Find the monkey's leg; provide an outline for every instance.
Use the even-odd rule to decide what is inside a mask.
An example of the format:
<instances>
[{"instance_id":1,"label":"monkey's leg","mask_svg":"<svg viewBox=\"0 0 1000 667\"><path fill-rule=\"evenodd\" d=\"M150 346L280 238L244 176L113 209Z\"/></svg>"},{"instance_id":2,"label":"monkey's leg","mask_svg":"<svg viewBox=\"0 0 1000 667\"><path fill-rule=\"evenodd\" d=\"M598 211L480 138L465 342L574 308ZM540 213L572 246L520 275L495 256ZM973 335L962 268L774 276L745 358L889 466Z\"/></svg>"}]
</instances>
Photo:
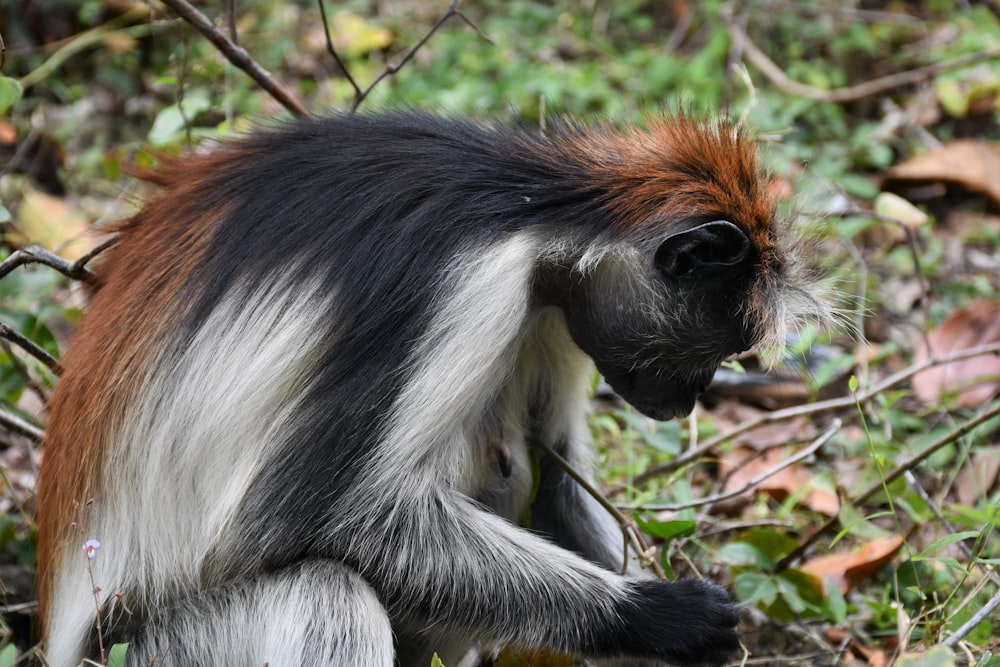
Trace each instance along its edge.
<instances>
[{"instance_id":1,"label":"monkey's leg","mask_svg":"<svg viewBox=\"0 0 1000 667\"><path fill-rule=\"evenodd\" d=\"M126 662L128 667L148 667L154 658L158 667L326 667L340 665L357 665L389 667L393 664L393 638L388 616L371 588L356 572L336 562L316 560L230 587L206 591L203 595L193 596L153 616L131 641Z\"/></svg>"}]
</instances>

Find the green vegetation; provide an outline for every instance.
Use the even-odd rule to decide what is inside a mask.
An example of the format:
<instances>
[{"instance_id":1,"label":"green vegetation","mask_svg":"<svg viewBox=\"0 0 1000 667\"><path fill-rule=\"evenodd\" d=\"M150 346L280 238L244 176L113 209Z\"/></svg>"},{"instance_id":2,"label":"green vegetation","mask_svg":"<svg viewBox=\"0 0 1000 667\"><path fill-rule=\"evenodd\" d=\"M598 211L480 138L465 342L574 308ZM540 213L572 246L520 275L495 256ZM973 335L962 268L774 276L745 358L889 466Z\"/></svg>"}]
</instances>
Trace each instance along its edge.
<instances>
[{"instance_id":1,"label":"green vegetation","mask_svg":"<svg viewBox=\"0 0 1000 667\"><path fill-rule=\"evenodd\" d=\"M775 381L747 358L729 369L693 417L683 422L653 423L597 391L593 431L604 446L605 487L662 550L656 560L670 575L698 571L727 583L747 609L744 640L755 658L801 656L799 664L1000 664L1000 612L982 617L947 646L948 639L999 594L1000 372L1000 186L996 182L1000 142L1000 18L987 3L864 3L864 10L828 0L722 2L618 0L483 0L458 5L470 25L452 16L396 75L379 82L360 109L415 107L539 126L564 114L586 122L626 123L678 109L739 119L761 140L783 213L814 236L848 326L841 332L801 331ZM32 242L74 260L101 241L101 227L128 214L141 191L126 167L151 165L156 153L175 153L291 114L200 35L156 3L52 0L43 18L19 10L34 3L10 2L0 10L6 57L0 77L0 262ZM32 651L33 486L38 452L30 435L45 424L44 402L58 381L53 367L19 343L18 334L58 359L84 303L80 283L35 263L0 275L0 462L0 667L16 664ZM326 50L322 21L315 3L239 2L239 44L312 112L349 108L355 92ZM329 5L332 41L362 89L421 39L447 7L445 0L349 1ZM949 365L950 375L916 372L977 347L989 354ZM897 85L879 85L882 76L913 73ZM776 467L813 444L813 451L779 471ZM529 664L571 664L551 658Z\"/></svg>"}]
</instances>

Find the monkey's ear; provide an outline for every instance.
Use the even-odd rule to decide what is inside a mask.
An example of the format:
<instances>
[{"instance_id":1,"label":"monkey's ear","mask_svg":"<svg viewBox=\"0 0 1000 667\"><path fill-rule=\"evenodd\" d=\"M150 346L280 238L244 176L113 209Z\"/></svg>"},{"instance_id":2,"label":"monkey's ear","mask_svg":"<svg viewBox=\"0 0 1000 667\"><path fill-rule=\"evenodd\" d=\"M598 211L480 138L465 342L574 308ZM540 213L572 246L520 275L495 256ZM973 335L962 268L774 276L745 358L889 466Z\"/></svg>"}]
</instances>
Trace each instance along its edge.
<instances>
[{"instance_id":1,"label":"monkey's ear","mask_svg":"<svg viewBox=\"0 0 1000 667\"><path fill-rule=\"evenodd\" d=\"M728 221L719 220L705 223L667 238L656 251L655 258L656 265L667 277L675 280L700 279L717 276L741 265L750 257L752 250L751 241L739 227Z\"/></svg>"}]
</instances>

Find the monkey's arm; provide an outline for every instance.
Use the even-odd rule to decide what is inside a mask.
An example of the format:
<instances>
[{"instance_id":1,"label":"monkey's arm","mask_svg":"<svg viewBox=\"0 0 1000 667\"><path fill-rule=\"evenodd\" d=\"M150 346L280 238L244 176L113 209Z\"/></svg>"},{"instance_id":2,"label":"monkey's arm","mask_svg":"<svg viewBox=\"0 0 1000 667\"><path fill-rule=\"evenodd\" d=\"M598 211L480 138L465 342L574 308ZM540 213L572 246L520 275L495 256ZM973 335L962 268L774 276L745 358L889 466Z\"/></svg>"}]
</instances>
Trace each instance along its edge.
<instances>
[{"instance_id":1,"label":"monkey's arm","mask_svg":"<svg viewBox=\"0 0 1000 667\"><path fill-rule=\"evenodd\" d=\"M412 624L438 627L502 645L563 650L572 654L599 656L625 655L667 659L680 664L721 661L737 647L737 613L723 590L696 579L678 582L625 580L490 513L456 491L433 490L378 509L382 521L369 516L362 526L338 532L333 547L371 583L394 617Z\"/></svg>"}]
</instances>

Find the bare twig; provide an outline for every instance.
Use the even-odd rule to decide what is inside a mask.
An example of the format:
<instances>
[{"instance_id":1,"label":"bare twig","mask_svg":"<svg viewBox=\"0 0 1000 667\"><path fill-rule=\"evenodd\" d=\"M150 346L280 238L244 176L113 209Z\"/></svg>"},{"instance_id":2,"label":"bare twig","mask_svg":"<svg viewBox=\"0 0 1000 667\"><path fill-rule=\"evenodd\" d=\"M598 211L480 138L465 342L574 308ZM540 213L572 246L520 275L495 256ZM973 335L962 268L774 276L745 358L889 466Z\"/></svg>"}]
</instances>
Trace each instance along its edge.
<instances>
[{"instance_id":1,"label":"bare twig","mask_svg":"<svg viewBox=\"0 0 1000 667\"><path fill-rule=\"evenodd\" d=\"M953 647L967 635L980 623L991 616L1000 606L1000 591L997 591L988 602L965 623L943 642L944 646Z\"/></svg>"},{"instance_id":2,"label":"bare twig","mask_svg":"<svg viewBox=\"0 0 1000 667\"><path fill-rule=\"evenodd\" d=\"M945 517L938 504L919 483L912 471L908 470L903 473L908 486L919 495L947 532L952 535L958 532L954 525ZM996 585L1000 585L1000 577L994 571L992 567L987 565L977 558L970 547L963 541L959 541L956 545L969 561L974 562L981 570L986 577Z\"/></svg>"},{"instance_id":3,"label":"bare twig","mask_svg":"<svg viewBox=\"0 0 1000 667\"><path fill-rule=\"evenodd\" d=\"M992 49L959 57L949 61L936 63L889 75L862 83L837 89L824 89L804 84L791 78L761 50L754 44L745 31L734 18L732 6L723 6L721 15L726 24L735 49L742 51L746 56L770 81L784 92L815 101L829 103L839 103L852 102L884 93L905 86L921 82L941 73L1000 58L1000 49Z\"/></svg>"},{"instance_id":4,"label":"bare twig","mask_svg":"<svg viewBox=\"0 0 1000 667\"><path fill-rule=\"evenodd\" d=\"M246 73L261 87L292 113L300 117L308 117L310 112L284 87L279 83L242 48L227 37L203 14L185 0L163 0L165 4L206 37L232 64Z\"/></svg>"},{"instance_id":5,"label":"bare twig","mask_svg":"<svg viewBox=\"0 0 1000 667\"><path fill-rule=\"evenodd\" d=\"M118 234L114 234L104 241L99 244L76 260L71 265L71 269L74 273L82 271L87 264L97 256L116 244L120 238Z\"/></svg>"},{"instance_id":6,"label":"bare twig","mask_svg":"<svg viewBox=\"0 0 1000 667\"><path fill-rule=\"evenodd\" d=\"M39 66L18 80L23 88L28 88L45 80L68 59L74 55L100 42L109 34L118 33L136 37L150 33L154 27L150 24L129 25L135 21L149 16L149 9L144 5L139 5L113 20L81 33L75 36L60 47Z\"/></svg>"},{"instance_id":7,"label":"bare twig","mask_svg":"<svg viewBox=\"0 0 1000 667\"><path fill-rule=\"evenodd\" d=\"M239 43L236 14L236 0L226 0L226 13L228 22L229 36L234 45L238 45Z\"/></svg>"},{"instance_id":8,"label":"bare twig","mask_svg":"<svg viewBox=\"0 0 1000 667\"><path fill-rule=\"evenodd\" d=\"M493 43L476 25L457 8L458 0L451 0L447 9L416 44L395 64L387 64L383 70L363 91L350 74L342 59L337 54L327 29L326 33L328 50L355 90L355 97L351 106L351 112L355 112L363 101L380 82L386 78L399 72L448 20L456 16L474 30L484 39L488 42ZM322 0L320 0L321 13L326 27L326 15Z\"/></svg>"},{"instance_id":9,"label":"bare twig","mask_svg":"<svg viewBox=\"0 0 1000 667\"><path fill-rule=\"evenodd\" d=\"M29 246L13 252L7 259L0 263L0 278L2 278L15 268L26 264L39 263L50 267L70 278L90 283L94 281L94 274L83 266L81 260L71 262L39 246ZM106 244L98 247L103 250ZM91 253L87 258L97 253Z\"/></svg>"},{"instance_id":10,"label":"bare twig","mask_svg":"<svg viewBox=\"0 0 1000 667\"><path fill-rule=\"evenodd\" d=\"M5 52L6 54L5 44L2 37L2 33L0 33L0 68L2 68L5 62Z\"/></svg>"},{"instance_id":11,"label":"bare twig","mask_svg":"<svg viewBox=\"0 0 1000 667\"><path fill-rule=\"evenodd\" d=\"M665 574L659 563L653 558L649 558L651 550L631 519L627 517L566 460L540 439L534 439L530 444L535 448L543 452L549 457L603 507L607 511L613 516L625 536L626 544L630 543L640 557L648 559L654 571L659 578L664 578ZM623 570L627 569L628 555L626 550L623 559Z\"/></svg>"},{"instance_id":12,"label":"bare twig","mask_svg":"<svg viewBox=\"0 0 1000 667\"><path fill-rule=\"evenodd\" d=\"M19 603L9 604L0 606L0 614L4 614L28 612L32 612L36 610L38 605L38 601L31 601Z\"/></svg>"},{"instance_id":13,"label":"bare twig","mask_svg":"<svg viewBox=\"0 0 1000 667\"><path fill-rule=\"evenodd\" d=\"M1000 354L1000 343L993 343L967 349L944 357L933 356L922 362L914 364L855 394L769 412L743 422L707 440L697 447L663 464L652 467L635 477L633 483L638 484L671 472L695 461L709 452L722 443L763 425L782 421L800 416L819 414L839 409L856 407L856 402L864 403L888 389L929 368L983 355ZM613 494L624 490L617 487L608 492Z\"/></svg>"},{"instance_id":14,"label":"bare twig","mask_svg":"<svg viewBox=\"0 0 1000 667\"><path fill-rule=\"evenodd\" d=\"M884 477L864 491L849 499L851 504L859 504L868 500L897 479L939 450L955 441L986 421L1000 415L1000 402L988 410L962 424L938 439L898 465ZM775 571L781 571L800 558L815 541L837 525L839 517L832 517L810 535L790 553L780 560L775 567Z\"/></svg>"},{"instance_id":15,"label":"bare twig","mask_svg":"<svg viewBox=\"0 0 1000 667\"><path fill-rule=\"evenodd\" d=\"M323 24L327 50L354 90L355 98L355 102L359 103L358 101L363 95L360 87L355 80L347 66L340 57L333 44L329 28L328 20L323 0L318 0L318 4Z\"/></svg>"},{"instance_id":16,"label":"bare twig","mask_svg":"<svg viewBox=\"0 0 1000 667\"><path fill-rule=\"evenodd\" d=\"M63 372L63 368L57 359L35 343L4 323L0 321L0 337L10 341L20 347L26 352L39 360L43 363L51 370L58 375Z\"/></svg>"},{"instance_id":17,"label":"bare twig","mask_svg":"<svg viewBox=\"0 0 1000 667\"><path fill-rule=\"evenodd\" d=\"M640 509L659 511L678 511L689 508L713 504L742 494L784 469L811 456L822 446L832 438L841 426L841 421L835 418L824 432L800 452L755 476L738 488L727 492L704 497L681 503L667 504L643 504Z\"/></svg>"},{"instance_id":18,"label":"bare twig","mask_svg":"<svg viewBox=\"0 0 1000 667\"><path fill-rule=\"evenodd\" d=\"M44 431L14 414L0 408L0 425L14 432L18 433L31 439L35 442L40 442L44 436Z\"/></svg>"}]
</instances>

